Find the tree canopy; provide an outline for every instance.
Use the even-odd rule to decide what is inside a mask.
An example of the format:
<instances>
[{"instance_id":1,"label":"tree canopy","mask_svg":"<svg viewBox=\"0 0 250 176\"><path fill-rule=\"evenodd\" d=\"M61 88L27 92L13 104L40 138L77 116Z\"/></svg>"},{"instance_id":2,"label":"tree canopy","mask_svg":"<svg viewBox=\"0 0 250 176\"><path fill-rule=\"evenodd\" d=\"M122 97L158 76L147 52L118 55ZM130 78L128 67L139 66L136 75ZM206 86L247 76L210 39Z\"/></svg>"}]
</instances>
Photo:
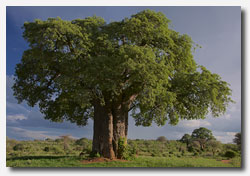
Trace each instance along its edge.
<instances>
[{"instance_id":1,"label":"tree canopy","mask_svg":"<svg viewBox=\"0 0 250 176\"><path fill-rule=\"evenodd\" d=\"M191 136L193 140L194 138L194 140L197 139L203 139L207 141L214 139L214 137L211 130L208 129L203 127L199 127L201 128L196 129L193 131Z\"/></svg>"},{"instance_id":2,"label":"tree canopy","mask_svg":"<svg viewBox=\"0 0 250 176\"><path fill-rule=\"evenodd\" d=\"M212 140L216 140L212 133L212 131L206 128L202 127L199 128L194 130L192 133L191 137L193 141L195 141L199 142L201 150L204 150L205 146L208 142Z\"/></svg>"},{"instance_id":3,"label":"tree canopy","mask_svg":"<svg viewBox=\"0 0 250 176\"><path fill-rule=\"evenodd\" d=\"M167 138L164 136L160 136L155 140L158 141L163 142L167 141Z\"/></svg>"},{"instance_id":4,"label":"tree canopy","mask_svg":"<svg viewBox=\"0 0 250 176\"><path fill-rule=\"evenodd\" d=\"M235 134L235 138L233 140L234 143L240 147L241 147L241 132Z\"/></svg>"},{"instance_id":5,"label":"tree canopy","mask_svg":"<svg viewBox=\"0 0 250 176\"><path fill-rule=\"evenodd\" d=\"M129 17L117 22L106 23L103 18L94 16L70 21L63 20L59 18L50 18L46 21L38 20L31 22L26 22L23 27L24 31L23 36L29 44L29 49L24 52L20 63L16 65L14 93L19 102L26 100L29 106L34 106L38 104L46 119L58 122L68 120L79 125L86 125L89 118L93 117L93 102L98 101L111 108L116 104L129 101L130 109L137 125L149 126L153 122L159 125L163 125L167 122L173 125L177 124L180 119L204 119L210 110L215 118L224 113L231 100L231 91L227 82L223 81L219 75L212 73L203 66L197 65L192 55L197 46L188 35L179 33L169 27L170 21L163 13L145 10Z\"/></svg>"},{"instance_id":6,"label":"tree canopy","mask_svg":"<svg viewBox=\"0 0 250 176\"><path fill-rule=\"evenodd\" d=\"M182 138L181 137L180 141L187 144L188 146L189 144L192 140L192 139L191 135L187 134L184 134Z\"/></svg>"}]
</instances>

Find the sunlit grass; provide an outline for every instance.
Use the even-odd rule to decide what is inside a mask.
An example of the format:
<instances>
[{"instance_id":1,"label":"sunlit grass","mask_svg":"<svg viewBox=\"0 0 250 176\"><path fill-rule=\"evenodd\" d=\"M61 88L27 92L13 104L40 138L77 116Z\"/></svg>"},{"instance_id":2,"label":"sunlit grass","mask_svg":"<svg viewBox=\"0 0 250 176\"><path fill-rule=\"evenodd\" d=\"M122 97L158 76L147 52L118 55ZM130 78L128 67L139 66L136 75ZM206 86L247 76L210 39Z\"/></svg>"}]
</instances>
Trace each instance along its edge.
<instances>
[{"instance_id":1,"label":"sunlit grass","mask_svg":"<svg viewBox=\"0 0 250 176\"><path fill-rule=\"evenodd\" d=\"M138 148L137 156L134 160L124 161L114 161L85 164L81 161L86 160L89 153L85 153L81 158L79 155L84 148L73 140L69 144L69 149L64 151L63 145L63 141L25 141L8 140L6 148L7 161L7 167L241 167L241 160L240 153L234 158L224 163L220 160L226 160L230 159L222 155L223 153L214 156L208 152L204 152L194 156L194 152L189 152L185 146L182 143L175 141L160 142L151 140L139 140L129 141L137 144ZM14 147L18 144L22 144L18 150L14 150ZM86 139L85 141L91 148L91 140ZM227 147L234 147L230 145L224 144L225 149L222 151L227 151ZM184 153L179 151L181 147L184 147Z\"/></svg>"},{"instance_id":2,"label":"sunlit grass","mask_svg":"<svg viewBox=\"0 0 250 176\"><path fill-rule=\"evenodd\" d=\"M7 167L240 167L240 158L236 158L232 160L232 161L228 163L224 163L215 159L203 158L199 157L193 158L182 157L184 158L173 157L169 158L163 157L159 157L141 156L134 159L134 160L122 162L118 161L105 162L85 164L81 162L84 158L75 157L71 156L67 157L63 156L40 156L42 157L36 156L38 157L18 157L7 160Z\"/></svg>"}]
</instances>

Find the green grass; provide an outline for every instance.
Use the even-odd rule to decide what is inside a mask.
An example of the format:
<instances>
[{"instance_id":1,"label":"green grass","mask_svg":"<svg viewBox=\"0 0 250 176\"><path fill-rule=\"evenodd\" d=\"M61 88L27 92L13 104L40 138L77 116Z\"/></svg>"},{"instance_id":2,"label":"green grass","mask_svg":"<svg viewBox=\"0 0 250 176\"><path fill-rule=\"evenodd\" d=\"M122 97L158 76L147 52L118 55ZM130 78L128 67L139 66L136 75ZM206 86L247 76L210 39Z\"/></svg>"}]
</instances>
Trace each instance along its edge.
<instances>
[{"instance_id":1,"label":"green grass","mask_svg":"<svg viewBox=\"0 0 250 176\"><path fill-rule=\"evenodd\" d=\"M8 139L6 147L7 162L7 167L241 167L241 156L239 152L236 157L232 159L230 163L224 163L220 161L223 159L227 159L223 154L224 151L231 150L235 150L236 145L223 144L224 148L220 154L219 153L215 156L212 156L210 151L203 152L194 157L194 153L187 150L187 146L177 141L172 141L162 142L151 140L128 140L128 145L137 145L137 153L138 157L133 160L125 162L121 162L117 161L96 163L84 164L81 161L85 159L90 154L87 152L85 154L85 158L78 156L83 151L89 151L91 150L92 141L87 139L82 140L85 143L76 143L76 140L69 141L68 149L64 151L64 142L61 140L57 141L53 140L41 141L43 140L27 141L17 141ZM20 143L22 147L16 148L15 146ZM184 154L182 151L184 148Z\"/></svg>"},{"instance_id":2,"label":"green grass","mask_svg":"<svg viewBox=\"0 0 250 176\"><path fill-rule=\"evenodd\" d=\"M81 167L80 159L79 157L69 156L28 156L26 157L15 157L7 159L6 164L7 167Z\"/></svg>"},{"instance_id":3,"label":"green grass","mask_svg":"<svg viewBox=\"0 0 250 176\"><path fill-rule=\"evenodd\" d=\"M28 157L14 157L7 160L7 167L240 167L240 158L236 158L231 161L233 162L228 163L224 163L215 159L204 158L200 157L194 158L189 158L185 157L181 158L173 157L169 158L163 157L158 157L142 156L135 158L135 160L124 162L116 161L96 163L85 164L81 163L82 159L78 157L72 156L30 156Z\"/></svg>"}]
</instances>

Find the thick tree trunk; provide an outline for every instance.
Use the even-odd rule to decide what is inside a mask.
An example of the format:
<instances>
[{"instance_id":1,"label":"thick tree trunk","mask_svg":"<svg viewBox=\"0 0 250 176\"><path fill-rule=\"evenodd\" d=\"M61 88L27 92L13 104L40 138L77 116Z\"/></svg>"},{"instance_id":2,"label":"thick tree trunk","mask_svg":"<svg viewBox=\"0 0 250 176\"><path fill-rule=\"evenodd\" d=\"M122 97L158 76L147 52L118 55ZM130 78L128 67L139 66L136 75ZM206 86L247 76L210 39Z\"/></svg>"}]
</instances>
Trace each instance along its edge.
<instances>
[{"instance_id":1,"label":"thick tree trunk","mask_svg":"<svg viewBox=\"0 0 250 176\"><path fill-rule=\"evenodd\" d=\"M111 159L115 158L115 154L113 148L112 139L113 141L113 117L112 113L109 109L104 106L102 106L98 103L96 103L94 107L94 129L92 150L93 152L97 152L101 155L106 158L110 158Z\"/></svg>"},{"instance_id":2,"label":"thick tree trunk","mask_svg":"<svg viewBox=\"0 0 250 176\"><path fill-rule=\"evenodd\" d=\"M117 151L119 150L118 147L119 147L118 144L119 139L121 139L125 140L125 144L127 143L127 139L128 123L128 106L125 104L121 104L123 105L120 105L114 109L113 110L113 147L116 157L120 159L122 157L120 153Z\"/></svg>"},{"instance_id":3,"label":"thick tree trunk","mask_svg":"<svg viewBox=\"0 0 250 176\"><path fill-rule=\"evenodd\" d=\"M119 154L118 150L118 142L121 138L125 140L125 143L127 143L128 125L128 110L129 106L125 103L124 103L120 105L114 106L111 108L107 108L106 106L102 106L98 103L97 102L94 106L94 130L93 139L92 150L93 152L97 152L104 157L112 159L115 158L121 158L121 154Z\"/></svg>"}]
</instances>

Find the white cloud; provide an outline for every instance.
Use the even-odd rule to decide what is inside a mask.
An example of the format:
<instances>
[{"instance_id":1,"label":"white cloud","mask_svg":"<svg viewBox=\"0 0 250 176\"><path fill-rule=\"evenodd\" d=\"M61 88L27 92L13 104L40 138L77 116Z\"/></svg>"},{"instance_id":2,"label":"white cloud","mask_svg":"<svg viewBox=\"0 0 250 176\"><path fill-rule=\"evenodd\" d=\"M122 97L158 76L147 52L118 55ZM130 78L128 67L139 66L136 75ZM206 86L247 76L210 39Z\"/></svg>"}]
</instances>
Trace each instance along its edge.
<instances>
[{"instance_id":1,"label":"white cloud","mask_svg":"<svg viewBox=\"0 0 250 176\"><path fill-rule=\"evenodd\" d=\"M215 131L214 134L215 138L223 143L232 143L234 138L235 138L235 136L236 132L225 132Z\"/></svg>"},{"instance_id":2,"label":"white cloud","mask_svg":"<svg viewBox=\"0 0 250 176\"><path fill-rule=\"evenodd\" d=\"M240 107L241 109L240 104L242 103L239 102L235 104L234 104L230 106L229 105L228 111L231 112L240 112L241 111Z\"/></svg>"},{"instance_id":3,"label":"white cloud","mask_svg":"<svg viewBox=\"0 0 250 176\"><path fill-rule=\"evenodd\" d=\"M180 122L179 125L184 127L191 128L197 128L202 126L203 127L211 126L211 123L207 121L203 120L184 120Z\"/></svg>"},{"instance_id":4,"label":"white cloud","mask_svg":"<svg viewBox=\"0 0 250 176\"><path fill-rule=\"evenodd\" d=\"M23 104L25 103L19 104L10 102L7 100L6 104L6 108L10 111L14 112L14 111L16 112L20 112L21 110L21 112L26 114L31 112L29 111L31 110L27 109L27 107Z\"/></svg>"},{"instance_id":5,"label":"white cloud","mask_svg":"<svg viewBox=\"0 0 250 176\"><path fill-rule=\"evenodd\" d=\"M225 117L227 119L231 118L231 114L226 114Z\"/></svg>"},{"instance_id":6,"label":"white cloud","mask_svg":"<svg viewBox=\"0 0 250 176\"><path fill-rule=\"evenodd\" d=\"M225 133L229 136L235 136L236 132L227 132Z\"/></svg>"},{"instance_id":7,"label":"white cloud","mask_svg":"<svg viewBox=\"0 0 250 176\"><path fill-rule=\"evenodd\" d=\"M20 120L27 120L27 117L22 114L17 114L13 115L7 115L7 120L13 121Z\"/></svg>"},{"instance_id":8,"label":"white cloud","mask_svg":"<svg viewBox=\"0 0 250 176\"><path fill-rule=\"evenodd\" d=\"M16 134L16 136L18 136L20 138L37 139L44 139L49 138L54 139L59 138L59 136L51 135L47 134L50 132L44 131L37 131L29 130L21 128L15 127L9 127L12 134Z\"/></svg>"}]
</instances>

